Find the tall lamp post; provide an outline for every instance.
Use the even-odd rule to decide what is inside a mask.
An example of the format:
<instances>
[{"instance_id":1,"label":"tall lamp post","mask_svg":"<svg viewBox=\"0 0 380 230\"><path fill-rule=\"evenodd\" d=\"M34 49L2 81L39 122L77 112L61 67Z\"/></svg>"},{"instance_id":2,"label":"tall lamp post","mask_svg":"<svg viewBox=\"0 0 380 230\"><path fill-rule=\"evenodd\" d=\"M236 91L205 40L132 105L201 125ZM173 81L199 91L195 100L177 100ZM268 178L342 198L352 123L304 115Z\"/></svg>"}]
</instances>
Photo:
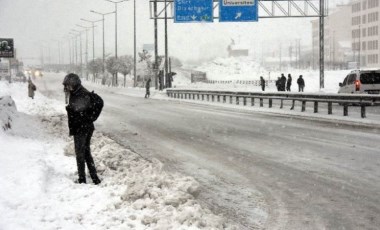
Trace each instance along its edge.
<instances>
[{"instance_id":1,"label":"tall lamp post","mask_svg":"<svg viewBox=\"0 0 380 230\"><path fill-rule=\"evenodd\" d=\"M114 12L102 13L92 10L90 11L90 12L101 15L102 17L103 37L103 61L102 70L104 75L105 71L105 31L104 33L105 28L104 23L105 19L105 15L107 15L115 13L116 12L112 11Z\"/></svg>"},{"instance_id":2,"label":"tall lamp post","mask_svg":"<svg viewBox=\"0 0 380 230\"><path fill-rule=\"evenodd\" d=\"M117 50L118 43L117 28L118 30L117 21L117 15L118 9L117 7L119 3L122 3L128 1L126 0L115 1L111 0L104 0L112 3L113 3L115 7L115 58L118 59L118 55ZM116 82L116 86L118 83L118 74L116 71L116 80L115 78Z\"/></svg>"},{"instance_id":3,"label":"tall lamp post","mask_svg":"<svg viewBox=\"0 0 380 230\"><path fill-rule=\"evenodd\" d=\"M165 30L165 87L167 88L171 85L168 73L169 69L168 62L168 34L167 11L167 0L165 0L164 3L165 3L165 7L164 11L165 15L165 26L164 24Z\"/></svg>"},{"instance_id":4,"label":"tall lamp post","mask_svg":"<svg viewBox=\"0 0 380 230\"><path fill-rule=\"evenodd\" d=\"M88 80L88 74L89 76L88 71L88 29L92 27L87 27L80 25L77 24L75 25L81 28L85 29L86 35L86 49L85 53L86 63L86 80Z\"/></svg>"},{"instance_id":5,"label":"tall lamp post","mask_svg":"<svg viewBox=\"0 0 380 230\"><path fill-rule=\"evenodd\" d=\"M79 53L80 57L80 74L82 78L83 74L83 61L82 46L82 32L84 31L80 31L73 29L72 30L72 31L77 33L79 37L80 41L79 43L80 45L80 55Z\"/></svg>"},{"instance_id":6,"label":"tall lamp post","mask_svg":"<svg viewBox=\"0 0 380 230\"><path fill-rule=\"evenodd\" d=\"M358 53L359 57L358 64L359 64L358 69L362 68L361 67L361 26L359 23L359 44L358 48L359 54Z\"/></svg>"},{"instance_id":7,"label":"tall lamp post","mask_svg":"<svg viewBox=\"0 0 380 230\"><path fill-rule=\"evenodd\" d=\"M73 37L73 42L71 43L73 43L72 47L73 51L72 53L73 57L72 60L73 58L73 62L75 65L76 67L78 64L78 57L77 44L77 40L78 34L73 32L68 33L73 36L72 39Z\"/></svg>"},{"instance_id":8,"label":"tall lamp post","mask_svg":"<svg viewBox=\"0 0 380 230\"><path fill-rule=\"evenodd\" d=\"M92 25L92 41L93 45L92 43L93 49L92 55L93 57L93 62L95 59L95 35L94 31L95 27L95 23L98 22L103 21L101 20L97 20L93 21L81 18L80 20L91 23Z\"/></svg>"},{"instance_id":9,"label":"tall lamp post","mask_svg":"<svg viewBox=\"0 0 380 230\"><path fill-rule=\"evenodd\" d=\"M137 64L136 55L136 0L134 0L134 87L138 86L137 85L136 66Z\"/></svg>"}]
</instances>

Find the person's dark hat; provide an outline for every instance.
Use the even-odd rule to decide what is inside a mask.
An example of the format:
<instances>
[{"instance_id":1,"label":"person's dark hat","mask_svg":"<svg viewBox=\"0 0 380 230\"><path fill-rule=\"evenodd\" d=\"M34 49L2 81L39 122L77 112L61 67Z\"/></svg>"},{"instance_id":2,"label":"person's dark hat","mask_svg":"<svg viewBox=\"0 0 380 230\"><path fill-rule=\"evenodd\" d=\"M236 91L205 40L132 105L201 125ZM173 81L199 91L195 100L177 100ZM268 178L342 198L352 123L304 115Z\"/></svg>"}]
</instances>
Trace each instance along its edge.
<instances>
[{"instance_id":1,"label":"person's dark hat","mask_svg":"<svg viewBox=\"0 0 380 230\"><path fill-rule=\"evenodd\" d=\"M81 81L78 75L73 73L69 73L71 74L66 75L62 84L66 87L68 88L69 87L73 89L75 89L81 85Z\"/></svg>"}]
</instances>

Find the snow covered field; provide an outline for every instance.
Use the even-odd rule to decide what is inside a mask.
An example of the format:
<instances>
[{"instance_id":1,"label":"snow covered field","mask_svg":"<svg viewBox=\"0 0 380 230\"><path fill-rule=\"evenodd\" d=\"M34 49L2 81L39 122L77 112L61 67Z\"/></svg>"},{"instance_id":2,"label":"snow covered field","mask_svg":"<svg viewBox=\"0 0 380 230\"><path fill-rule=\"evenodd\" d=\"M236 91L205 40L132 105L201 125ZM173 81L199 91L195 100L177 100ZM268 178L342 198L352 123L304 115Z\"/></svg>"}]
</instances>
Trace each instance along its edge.
<instances>
[{"instance_id":1,"label":"snow covered field","mask_svg":"<svg viewBox=\"0 0 380 230\"><path fill-rule=\"evenodd\" d=\"M72 139L67 137L66 120L63 102L47 98L37 91L34 101L27 97L27 85L20 83L9 84L0 81L0 103L0 111L1 125L11 122L11 130L0 130L0 144L1 148L0 159L1 164L0 171L0 210L2 214L0 218L0 230L27 229L214 229L236 229L221 217L215 215L200 205L195 198L200 192L199 184L192 178L176 174L169 174L162 170L162 164L156 160L150 161L131 151L122 147L114 141L96 131L92 141L92 151L102 182L100 186L74 183L76 168ZM14 99L15 105L11 104Z\"/></svg>"}]
</instances>

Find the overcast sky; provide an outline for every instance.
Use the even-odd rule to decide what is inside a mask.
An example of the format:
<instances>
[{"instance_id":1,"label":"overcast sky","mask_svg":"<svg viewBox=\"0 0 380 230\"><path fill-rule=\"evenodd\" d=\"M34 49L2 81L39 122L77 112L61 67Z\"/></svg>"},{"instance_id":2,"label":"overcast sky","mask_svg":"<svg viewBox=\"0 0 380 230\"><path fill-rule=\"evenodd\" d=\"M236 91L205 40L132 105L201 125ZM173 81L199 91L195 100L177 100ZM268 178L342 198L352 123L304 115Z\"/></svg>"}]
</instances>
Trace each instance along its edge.
<instances>
[{"instance_id":1,"label":"overcast sky","mask_svg":"<svg viewBox=\"0 0 380 230\"><path fill-rule=\"evenodd\" d=\"M80 29L74 24L89 25L79 19L81 18L93 20L101 19L100 15L92 14L90 10L105 12L110 12L114 10L114 5L103 0L0 0L0 37L14 38L19 57L28 62L29 58L39 58L41 54L41 44L44 48L45 57L47 61L49 47L52 62L57 62L58 41L62 42L66 62L68 62L68 47L69 33L71 29ZM214 57L226 55L226 47L233 38L259 50L268 49L278 49L280 43L287 44L300 38L303 45L308 45L311 41L311 26L310 19L303 18L301 19L262 19L258 22L250 23L221 23L217 22L197 24L176 24L169 20L169 54L185 60ZM133 55L133 0L130 0L119 5L118 27L119 55L128 54ZM153 22L150 18L149 0L137 0L137 44L139 51L143 44L154 43ZM108 15L106 19L105 27L106 31L106 53L114 56L114 15ZM101 57L102 53L102 44L101 23L99 23L95 33L96 56ZM159 25L160 54L164 53L163 44L163 20L160 20Z\"/></svg>"}]
</instances>

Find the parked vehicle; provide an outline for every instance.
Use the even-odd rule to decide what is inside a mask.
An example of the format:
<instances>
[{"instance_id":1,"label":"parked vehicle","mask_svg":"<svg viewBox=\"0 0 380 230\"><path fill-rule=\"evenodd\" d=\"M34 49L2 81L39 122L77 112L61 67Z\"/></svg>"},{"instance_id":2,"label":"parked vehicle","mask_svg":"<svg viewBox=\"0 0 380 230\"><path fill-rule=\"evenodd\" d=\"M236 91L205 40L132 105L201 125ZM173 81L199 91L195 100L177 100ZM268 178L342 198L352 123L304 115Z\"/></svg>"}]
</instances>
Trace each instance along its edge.
<instances>
[{"instance_id":1,"label":"parked vehicle","mask_svg":"<svg viewBox=\"0 0 380 230\"><path fill-rule=\"evenodd\" d=\"M347 75L343 82L344 83L339 83L340 88L338 92L338 93L361 94L380 94L380 70L354 70L349 74Z\"/></svg>"}]
</instances>

